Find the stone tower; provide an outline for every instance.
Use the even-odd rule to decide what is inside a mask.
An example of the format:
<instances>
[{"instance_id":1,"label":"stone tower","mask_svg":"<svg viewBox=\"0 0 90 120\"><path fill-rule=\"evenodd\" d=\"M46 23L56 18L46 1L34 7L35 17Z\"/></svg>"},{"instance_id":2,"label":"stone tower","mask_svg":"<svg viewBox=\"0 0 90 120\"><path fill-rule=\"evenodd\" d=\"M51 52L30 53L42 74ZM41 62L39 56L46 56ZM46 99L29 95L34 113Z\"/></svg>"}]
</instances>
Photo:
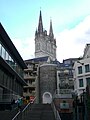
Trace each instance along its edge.
<instances>
[{"instance_id":1,"label":"stone tower","mask_svg":"<svg viewBox=\"0 0 90 120\"><path fill-rule=\"evenodd\" d=\"M56 44L56 39L54 37L52 25L52 21L50 19L50 24L49 35L47 35L47 31L45 30L44 30L43 26L42 17L41 11L40 9L40 14L39 18L38 29L36 29L35 36L35 58L49 56L52 61L53 59L53 62L56 58L56 47L57 49Z\"/></svg>"},{"instance_id":2,"label":"stone tower","mask_svg":"<svg viewBox=\"0 0 90 120\"><path fill-rule=\"evenodd\" d=\"M54 93L56 89L56 76L55 78L56 74L56 69L57 65L53 64L43 64L39 66L41 67L40 68L39 83L39 99L40 101L38 102L43 103L51 103L53 98Z\"/></svg>"}]
</instances>

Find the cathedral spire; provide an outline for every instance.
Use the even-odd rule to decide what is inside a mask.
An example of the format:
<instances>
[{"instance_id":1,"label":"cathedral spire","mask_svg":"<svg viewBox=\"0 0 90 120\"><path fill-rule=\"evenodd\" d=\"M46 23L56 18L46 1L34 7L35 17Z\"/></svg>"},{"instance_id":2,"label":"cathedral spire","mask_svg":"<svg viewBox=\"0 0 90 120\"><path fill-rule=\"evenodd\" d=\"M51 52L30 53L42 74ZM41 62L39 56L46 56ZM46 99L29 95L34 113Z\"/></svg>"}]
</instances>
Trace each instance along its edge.
<instances>
[{"instance_id":1,"label":"cathedral spire","mask_svg":"<svg viewBox=\"0 0 90 120\"><path fill-rule=\"evenodd\" d=\"M49 35L52 39L54 37L53 32L52 24L52 20L50 18L50 26Z\"/></svg>"},{"instance_id":2,"label":"cathedral spire","mask_svg":"<svg viewBox=\"0 0 90 120\"><path fill-rule=\"evenodd\" d=\"M40 11L39 21L38 28L38 33L43 33L43 27L42 18L41 9Z\"/></svg>"},{"instance_id":3,"label":"cathedral spire","mask_svg":"<svg viewBox=\"0 0 90 120\"><path fill-rule=\"evenodd\" d=\"M37 31L37 27L36 30L35 35L36 37L38 32Z\"/></svg>"}]
</instances>

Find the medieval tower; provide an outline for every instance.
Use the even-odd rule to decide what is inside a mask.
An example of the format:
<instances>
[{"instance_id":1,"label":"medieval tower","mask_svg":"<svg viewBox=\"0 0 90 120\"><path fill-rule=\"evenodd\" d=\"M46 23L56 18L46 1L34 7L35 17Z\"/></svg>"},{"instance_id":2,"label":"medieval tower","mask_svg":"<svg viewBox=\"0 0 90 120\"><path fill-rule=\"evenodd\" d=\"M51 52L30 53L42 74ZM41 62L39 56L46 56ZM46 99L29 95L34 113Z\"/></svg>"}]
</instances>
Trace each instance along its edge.
<instances>
[{"instance_id":1,"label":"medieval tower","mask_svg":"<svg viewBox=\"0 0 90 120\"><path fill-rule=\"evenodd\" d=\"M56 39L54 37L52 25L52 21L50 19L50 24L49 35L47 35L47 31L45 30L44 30L43 26L42 17L41 10L40 13L38 26L38 29L36 29L35 36L35 58L49 56L52 61L54 61L56 58Z\"/></svg>"},{"instance_id":2,"label":"medieval tower","mask_svg":"<svg viewBox=\"0 0 90 120\"><path fill-rule=\"evenodd\" d=\"M47 36L47 32L43 27L42 16L41 11L40 11L38 27L35 32L35 58L31 59L25 61L29 69L25 70L26 76L26 78L25 78L28 82L29 83L29 87L28 88L25 87L26 90L27 88L27 93L25 91L25 94L26 96L31 95L29 96L33 97L31 96L36 97L36 102L39 103L51 103L52 101L53 95L55 91L56 87L56 69L57 65L56 64L52 64L56 61L56 47L57 49L56 43L56 39L54 37L52 25L52 21L50 20L49 36L48 34ZM27 76L28 74L28 78Z\"/></svg>"},{"instance_id":3,"label":"medieval tower","mask_svg":"<svg viewBox=\"0 0 90 120\"><path fill-rule=\"evenodd\" d=\"M56 60L56 47L57 49L56 43L56 39L54 37L52 23L51 19L50 22L49 34L47 34L47 32L43 27L42 14L40 9L39 21L38 23L38 27L35 32L35 60L41 60L42 62L39 66L39 75L38 79L39 87L38 85L39 91L39 102L42 103L51 103L52 101L53 95L55 91L56 87L56 81L55 77L56 71L56 66L55 64L51 64L54 62L51 62ZM48 60L43 58L49 58L49 62L47 62L47 61ZM46 61L46 62L44 61L43 63L43 60L47 60Z\"/></svg>"}]
</instances>

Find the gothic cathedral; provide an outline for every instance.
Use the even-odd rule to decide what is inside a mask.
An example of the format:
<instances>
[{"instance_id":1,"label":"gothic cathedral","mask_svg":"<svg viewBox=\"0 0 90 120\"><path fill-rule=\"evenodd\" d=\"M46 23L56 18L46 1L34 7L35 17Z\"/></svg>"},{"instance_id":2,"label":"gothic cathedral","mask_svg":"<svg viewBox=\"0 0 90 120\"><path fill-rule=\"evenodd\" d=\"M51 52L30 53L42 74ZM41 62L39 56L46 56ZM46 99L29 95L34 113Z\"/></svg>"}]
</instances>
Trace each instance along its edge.
<instances>
[{"instance_id":1,"label":"gothic cathedral","mask_svg":"<svg viewBox=\"0 0 90 120\"><path fill-rule=\"evenodd\" d=\"M52 25L52 21L50 19L50 26L49 35L47 35L47 31L43 29L43 25L42 18L41 10L40 9L40 13L39 20L38 29L36 29L35 36L35 58L49 56L52 61L54 61L56 58L56 47L57 49L56 43L56 39L54 37Z\"/></svg>"}]
</instances>

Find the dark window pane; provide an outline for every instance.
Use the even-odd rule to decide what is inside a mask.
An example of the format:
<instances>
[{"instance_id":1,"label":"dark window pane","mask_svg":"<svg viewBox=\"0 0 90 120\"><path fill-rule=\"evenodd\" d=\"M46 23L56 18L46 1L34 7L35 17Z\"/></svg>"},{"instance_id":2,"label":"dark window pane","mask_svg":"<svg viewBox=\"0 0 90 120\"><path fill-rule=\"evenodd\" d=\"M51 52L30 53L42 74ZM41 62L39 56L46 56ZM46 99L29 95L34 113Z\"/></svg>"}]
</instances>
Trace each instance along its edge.
<instances>
[{"instance_id":1,"label":"dark window pane","mask_svg":"<svg viewBox=\"0 0 90 120\"><path fill-rule=\"evenodd\" d=\"M82 74L82 66L81 66L79 67L78 68L78 74Z\"/></svg>"},{"instance_id":2,"label":"dark window pane","mask_svg":"<svg viewBox=\"0 0 90 120\"><path fill-rule=\"evenodd\" d=\"M79 87L83 87L83 79L79 79Z\"/></svg>"},{"instance_id":3,"label":"dark window pane","mask_svg":"<svg viewBox=\"0 0 90 120\"><path fill-rule=\"evenodd\" d=\"M85 72L89 72L90 71L89 64L85 65Z\"/></svg>"}]
</instances>

